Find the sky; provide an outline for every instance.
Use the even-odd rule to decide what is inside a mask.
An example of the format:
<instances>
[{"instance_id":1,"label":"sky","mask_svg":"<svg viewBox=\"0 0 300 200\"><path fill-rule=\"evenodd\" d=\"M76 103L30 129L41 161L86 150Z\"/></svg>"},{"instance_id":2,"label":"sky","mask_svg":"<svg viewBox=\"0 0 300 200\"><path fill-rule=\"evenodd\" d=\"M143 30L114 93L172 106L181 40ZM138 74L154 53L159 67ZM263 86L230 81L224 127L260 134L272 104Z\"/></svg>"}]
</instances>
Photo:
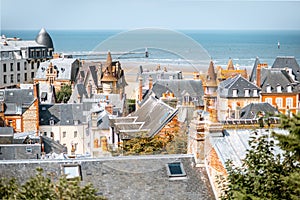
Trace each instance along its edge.
<instances>
[{"instance_id":1,"label":"sky","mask_svg":"<svg viewBox=\"0 0 300 200\"><path fill-rule=\"evenodd\" d=\"M214 1L196 0L1 0L1 29L7 30L39 29L43 27L47 29L74 29L78 30L91 29L107 29L126 30L146 27L176 29L177 30L191 29L200 30L300 30L300 0L285 1L273 0L262 1L256 0L218 0Z\"/></svg>"}]
</instances>

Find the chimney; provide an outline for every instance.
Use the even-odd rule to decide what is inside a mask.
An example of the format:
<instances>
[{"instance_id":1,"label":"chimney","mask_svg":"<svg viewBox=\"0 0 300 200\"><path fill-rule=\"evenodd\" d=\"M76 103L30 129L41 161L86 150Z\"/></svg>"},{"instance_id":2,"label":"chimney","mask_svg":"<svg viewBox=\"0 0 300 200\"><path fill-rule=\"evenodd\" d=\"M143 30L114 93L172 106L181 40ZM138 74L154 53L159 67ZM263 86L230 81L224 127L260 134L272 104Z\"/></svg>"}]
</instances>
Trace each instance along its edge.
<instances>
[{"instance_id":1,"label":"chimney","mask_svg":"<svg viewBox=\"0 0 300 200\"><path fill-rule=\"evenodd\" d=\"M138 99L141 103L142 100L143 92L143 78L141 77L139 77L139 90Z\"/></svg>"},{"instance_id":2,"label":"chimney","mask_svg":"<svg viewBox=\"0 0 300 200\"><path fill-rule=\"evenodd\" d=\"M153 85L153 79L150 75L148 81L149 79L149 90L151 90Z\"/></svg>"},{"instance_id":3,"label":"chimney","mask_svg":"<svg viewBox=\"0 0 300 200\"><path fill-rule=\"evenodd\" d=\"M257 65L256 78L256 84L260 89L261 85L261 65L259 64Z\"/></svg>"},{"instance_id":4,"label":"chimney","mask_svg":"<svg viewBox=\"0 0 300 200\"><path fill-rule=\"evenodd\" d=\"M78 101L77 103L81 103L81 95L79 93L77 97Z\"/></svg>"},{"instance_id":5,"label":"chimney","mask_svg":"<svg viewBox=\"0 0 300 200\"><path fill-rule=\"evenodd\" d=\"M34 84L33 85L33 90L34 98L39 99L38 96L39 96L38 93L38 89L39 85L40 84L36 83Z\"/></svg>"},{"instance_id":6,"label":"chimney","mask_svg":"<svg viewBox=\"0 0 300 200\"><path fill-rule=\"evenodd\" d=\"M113 114L113 105L112 104L108 104L105 106L105 110L111 114Z\"/></svg>"},{"instance_id":7,"label":"chimney","mask_svg":"<svg viewBox=\"0 0 300 200\"><path fill-rule=\"evenodd\" d=\"M89 82L87 91L88 93L88 97L91 98L92 92L92 86L90 82Z\"/></svg>"}]
</instances>

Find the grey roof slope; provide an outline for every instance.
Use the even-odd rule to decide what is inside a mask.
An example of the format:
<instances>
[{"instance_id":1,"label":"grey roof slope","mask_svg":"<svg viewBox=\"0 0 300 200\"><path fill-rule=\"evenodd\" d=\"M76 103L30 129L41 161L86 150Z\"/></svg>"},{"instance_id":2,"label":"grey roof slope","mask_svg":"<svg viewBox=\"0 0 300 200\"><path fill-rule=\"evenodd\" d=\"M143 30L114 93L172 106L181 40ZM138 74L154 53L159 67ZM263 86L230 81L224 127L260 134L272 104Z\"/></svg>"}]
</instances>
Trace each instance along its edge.
<instances>
[{"instance_id":1,"label":"grey roof slope","mask_svg":"<svg viewBox=\"0 0 300 200\"><path fill-rule=\"evenodd\" d=\"M114 106L114 110L120 114L122 114L125 103L125 97L123 96L121 100L120 94L94 94L93 93L91 97L88 97L88 94L83 84L79 83L74 86L74 89L70 98L68 102L71 103L77 103L82 102L84 107L84 111L89 111L93 106L97 104L98 105L101 101L107 104L108 103L112 104ZM109 98L108 99L108 100L105 99Z\"/></svg>"},{"instance_id":2,"label":"grey roof slope","mask_svg":"<svg viewBox=\"0 0 300 200\"><path fill-rule=\"evenodd\" d=\"M143 83L145 83L147 82L149 77L151 77L153 81L153 83L161 79L166 80L171 79L169 80L178 79L183 79L181 71L166 71L162 70L144 71L142 70L142 66L140 66L140 69L138 73L137 72L137 76L136 80L138 81L139 77L142 77L143 81Z\"/></svg>"},{"instance_id":3,"label":"grey roof slope","mask_svg":"<svg viewBox=\"0 0 300 200\"><path fill-rule=\"evenodd\" d=\"M168 92L174 93L175 97L177 97L179 101L183 101L184 96L188 93L192 99L196 99L196 105L203 105L203 99L204 93L202 83L202 81L198 80L180 80L176 79L178 80L159 80L153 84L152 92L156 95L155 96L159 98L162 97L162 94Z\"/></svg>"},{"instance_id":4,"label":"grey roof slope","mask_svg":"<svg viewBox=\"0 0 300 200\"><path fill-rule=\"evenodd\" d=\"M41 63L40 66L37 71L35 78L40 79L46 79L46 73L47 69L51 63L58 72L56 79L59 80L68 80L75 81L79 68L79 60L71 58L58 58L56 59L52 59Z\"/></svg>"},{"instance_id":5,"label":"grey roof slope","mask_svg":"<svg viewBox=\"0 0 300 200\"><path fill-rule=\"evenodd\" d=\"M292 80L292 79L288 73L285 69L263 69L262 72L261 90L263 93L267 92L267 87L270 86L271 86L271 92L273 93L277 93L277 86L279 86L279 84L282 88L281 92L287 92L287 86L292 86L292 92L299 92L299 84L298 84Z\"/></svg>"},{"instance_id":6,"label":"grey roof slope","mask_svg":"<svg viewBox=\"0 0 300 200\"><path fill-rule=\"evenodd\" d=\"M128 139L134 137L140 137L140 132L144 133L143 137L152 137L158 133L167 123L171 121L176 114L177 114L178 110L171 107L166 104L160 100L156 99L154 96L150 96L139 109L132 113L126 117L118 118L111 119L111 124L115 127L118 132L123 132L122 139ZM131 122L128 122L127 118L131 118L128 120Z\"/></svg>"},{"instance_id":7,"label":"grey roof slope","mask_svg":"<svg viewBox=\"0 0 300 200\"><path fill-rule=\"evenodd\" d=\"M86 122L86 118L83 114L83 105L81 104L44 104L39 106L40 111L39 116L40 125L50 125L50 120L54 120L54 125L74 125L74 120L78 121L78 124L85 122Z\"/></svg>"},{"instance_id":8,"label":"grey roof slope","mask_svg":"<svg viewBox=\"0 0 300 200\"><path fill-rule=\"evenodd\" d=\"M34 102L35 98L33 93L33 89L2 89L4 90L0 90L0 91L4 91L5 95L4 96L4 100L5 106L4 110L5 110L4 114L7 115L20 115L24 113L30 106Z\"/></svg>"},{"instance_id":9,"label":"grey roof slope","mask_svg":"<svg viewBox=\"0 0 300 200\"><path fill-rule=\"evenodd\" d=\"M258 111L263 112L266 114L268 113L274 115L278 113L279 113L278 109L277 109L268 103L264 102L265 103L251 103L248 105L242 108L240 112L240 119L255 119L257 116Z\"/></svg>"},{"instance_id":10,"label":"grey roof slope","mask_svg":"<svg viewBox=\"0 0 300 200\"><path fill-rule=\"evenodd\" d=\"M225 98L232 98L232 97L236 98L238 97L243 98L245 98L245 89L249 89L249 97L259 97L252 95L255 93L252 91L256 90L258 95L258 93L260 90L261 89L240 75L238 75L236 76L223 81L219 84L218 89L217 91L220 97ZM233 90L237 90L237 97L233 97Z\"/></svg>"},{"instance_id":11,"label":"grey roof slope","mask_svg":"<svg viewBox=\"0 0 300 200\"><path fill-rule=\"evenodd\" d=\"M210 135L209 139L223 165L224 166L225 166L225 162L229 160L232 160L234 165L237 166L241 166L246 155L246 150L250 148L248 141L249 141L250 137L258 137L262 135L270 134L270 132L264 129L260 131L244 129L241 129L237 130L223 130L226 132L225 137L221 137L222 133L218 133L210 134ZM274 132L279 133L285 133L286 135L287 131L286 130L278 129L273 129ZM280 148L276 146L274 149L275 153L281 153L281 152Z\"/></svg>"},{"instance_id":12,"label":"grey roof slope","mask_svg":"<svg viewBox=\"0 0 300 200\"><path fill-rule=\"evenodd\" d=\"M192 200L215 200L205 167L195 167L194 155L176 155L134 156L128 156L93 159L72 159L72 163L80 164L80 168L82 176L82 185L92 183L96 190L108 199L117 199L128 200L132 199L145 200L153 200L176 199L181 200L185 199ZM5 177L17 177L18 181L23 183L30 177L36 174L36 168L40 167L44 169L46 173L53 172L55 181L61 176L62 171L61 166L70 162L70 160L28 160L19 162L7 161L2 161L0 165L0 170ZM178 162L182 163L186 176L181 179L173 180L168 175L166 167L168 163L173 163ZM25 168L26 173L23 172Z\"/></svg>"},{"instance_id":13,"label":"grey roof slope","mask_svg":"<svg viewBox=\"0 0 300 200\"><path fill-rule=\"evenodd\" d=\"M296 81L300 81L300 69L299 65L296 60L295 57L291 56L278 56L275 60L271 68L291 68Z\"/></svg>"},{"instance_id":14,"label":"grey roof slope","mask_svg":"<svg viewBox=\"0 0 300 200\"><path fill-rule=\"evenodd\" d=\"M249 81L253 83L254 82L256 81L257 68L258 64L260 64L259 58L257 57L256 57L253 68L252 69L251 74L249 78Z\"/></svg>"},{"instance_id":15,"label":"grey roof slope","mask_svg":"<svg viewBox=\"0 0 300 200\"><path fill-rule=\"evenodd\" d=\"M53 43L51 38L47 31L43 28L42 28L37 36L35 40L38 44L43 45L44 45L49 48L53 48Z\"/></svg>"}]
</instances>

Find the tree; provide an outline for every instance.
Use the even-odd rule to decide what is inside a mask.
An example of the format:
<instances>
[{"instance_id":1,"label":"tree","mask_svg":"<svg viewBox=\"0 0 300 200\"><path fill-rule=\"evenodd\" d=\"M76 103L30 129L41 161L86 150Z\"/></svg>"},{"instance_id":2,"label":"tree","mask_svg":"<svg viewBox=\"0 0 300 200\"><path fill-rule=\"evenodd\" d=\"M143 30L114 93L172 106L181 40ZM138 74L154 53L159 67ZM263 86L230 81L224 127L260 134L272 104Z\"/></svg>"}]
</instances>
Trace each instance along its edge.
<instances>
[{"instance_id":1,"label":"tree","mask_svg":"<svg viewBox=\"0 0 300 200\"><path fill-rule=\"evenodd\" d=\"M300 199L300 166L298 154L299 140L299 116L295 116L292 118L282 117L282 127L289 130L290 135L282 135L274 133L274 137L279 140L279 146L284 150L283 154L276 154L274 151L275 146L273 141L265 135L260 137L256 136L252 136L249 142L250 149L247 152L242 167L237 167L230 161L226 162L226 167L228 175L226 179L222 178L220 180L220 186L223 193L221 197L224 199Z\"/></svg>"},{"instance_id":2,"label":"tree","mask_svg":"<svg viewBox=\"0 0 300 200\"><path fill-rule=\"evenodd\" d=\"M62 86L60 91L57 92L56 97L57 103L67 103L70 98L71 94L72 94L72 90L71 85L66 85Z\"/></svg>"},{"instance_id":3,"label":"tree","mask_svg":"<svg viewBox=\"0 0 300 200\"><path fill-rule=\"evenodd\" d=\"M84 186L80 186L80 179L67 180L65 176L60 177L57 182L52 181L50 175L44 176L42 168L38 168L36 176L32 177L23 184L18 184L15 178L9 180L2 178L0 181L0 199L32 199L41 200L45 199L52 200L81 199L87 199L104 200L105 198L101 196L96 196L96 189L90 183Z\"/></svg>"}]
</instances>

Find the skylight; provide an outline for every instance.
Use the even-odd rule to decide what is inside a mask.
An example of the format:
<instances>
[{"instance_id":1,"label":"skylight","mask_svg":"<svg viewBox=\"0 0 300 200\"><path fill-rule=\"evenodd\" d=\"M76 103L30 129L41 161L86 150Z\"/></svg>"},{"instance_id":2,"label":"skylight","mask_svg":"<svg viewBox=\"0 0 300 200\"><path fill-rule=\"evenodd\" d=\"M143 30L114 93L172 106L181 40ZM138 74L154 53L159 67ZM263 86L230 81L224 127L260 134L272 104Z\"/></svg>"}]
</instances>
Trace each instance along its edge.
<instances>
[{"instance_id":1,"label":"skylight","mask_svg":"<svg viewBox=\"0 0 300 200\"><path fill-rule=\"evenodd\" d=\"M185 170L184 172L183 166L181 162L172 162L174 163L169 163L167 164L167 168L168 176L171 177L185 177L186 175Z\"/></svg>"}]
</instances>

